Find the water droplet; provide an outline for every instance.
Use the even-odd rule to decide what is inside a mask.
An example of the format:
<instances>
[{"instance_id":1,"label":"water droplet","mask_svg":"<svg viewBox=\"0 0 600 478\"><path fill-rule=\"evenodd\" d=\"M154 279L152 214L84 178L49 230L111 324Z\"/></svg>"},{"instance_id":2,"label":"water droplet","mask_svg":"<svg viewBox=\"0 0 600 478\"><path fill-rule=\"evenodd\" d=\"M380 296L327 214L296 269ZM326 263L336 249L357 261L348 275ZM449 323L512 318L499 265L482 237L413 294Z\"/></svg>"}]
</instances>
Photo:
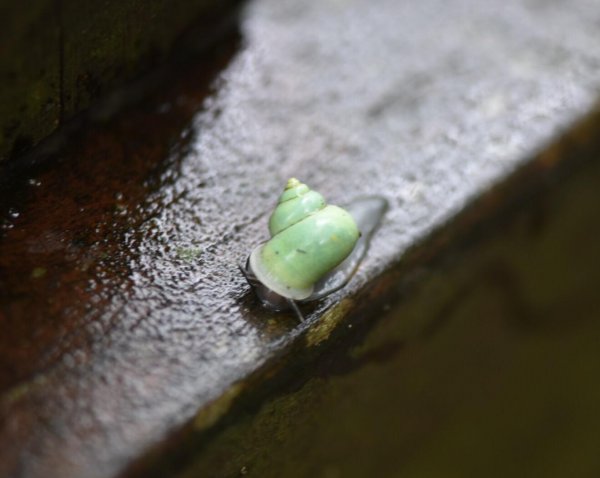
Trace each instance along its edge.
<instances>
[{"instance_id":1,"label":"water droplet","mask_svg":"<svg viewBox=\"0 0 600 478\"><path fill-rule=\"evenodd\" d=\"M27 180L27 184L31 186L38 187L42 184L40 180L35 178L31 178Z\"/></svg>"}]
</instances>

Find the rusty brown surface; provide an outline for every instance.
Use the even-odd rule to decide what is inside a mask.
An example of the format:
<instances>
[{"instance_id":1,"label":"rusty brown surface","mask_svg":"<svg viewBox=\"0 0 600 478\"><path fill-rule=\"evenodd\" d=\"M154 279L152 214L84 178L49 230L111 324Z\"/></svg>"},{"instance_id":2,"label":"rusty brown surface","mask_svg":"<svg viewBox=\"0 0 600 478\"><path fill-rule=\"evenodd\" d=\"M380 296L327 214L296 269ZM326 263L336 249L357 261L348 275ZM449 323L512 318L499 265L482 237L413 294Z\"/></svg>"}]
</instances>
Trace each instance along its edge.
<instances>
[{"instance_id":1,"label":"rusty brown surface","mask_svg":"<svg viewBox=\"0 0 600 478\"><path fill-rule=\"evenodd\" d=\"M417 7L384 0L376 9L368 1L329 3L262 1L252 3L241 24L242 39L232 38L210 58L184 69L163 91L107 123L87 128L50 160L2 178L2 236L0 244L1 315L0 356L0 471L7 475L114 476L150 451L161 457L163 443L182 443L191 428L207 429L220 420L234 401L279 366L293 367L295 349L327 344L351 313L370 309L402 276L401 260L409 249L416 264L445 251L444 232L419 248L424 238L448 223L461 235L532 185L548 180L568 156L548 147L557 135L592 108L598 92L598 13L582 0L577 10L558 3L523 2L428 1ZM285 179L294 174L338 204L360 194L384 193L392 206L363 266L347 289L304 311L310 319L300 327L291 314L268 314L258 306L236 267L265 235L266 216ZM515 170L526 172L499 188L457 218L456 214Z\"/></svg>"}]
</instances>

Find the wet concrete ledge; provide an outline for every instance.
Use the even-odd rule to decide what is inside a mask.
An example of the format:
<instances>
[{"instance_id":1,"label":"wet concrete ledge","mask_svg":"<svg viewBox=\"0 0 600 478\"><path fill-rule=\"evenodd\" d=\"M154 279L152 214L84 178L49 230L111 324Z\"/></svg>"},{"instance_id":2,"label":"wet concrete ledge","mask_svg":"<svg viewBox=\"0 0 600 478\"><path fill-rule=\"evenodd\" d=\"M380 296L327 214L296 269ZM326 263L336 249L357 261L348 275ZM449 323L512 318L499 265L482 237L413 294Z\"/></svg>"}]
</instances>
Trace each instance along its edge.
<instances>
[{"instance_id":1,"label":"wet concrete ledge","mask_svg":"<svg viewBox=\"0 0 600 478\"><path fill-rule=\"evenodd\" d=\"M525 432L545 429L592 444L597 390L588 385L595 372L597 327L594 260L597 255L598 116L592 112L599 90L598 15L591 2L535 2L425 1L416 6L393 1L313 2L262 0L250 4L240 25L241 37L232 36L203 61L190 66L158 94L107 123L87 130L51 159L14 178L2 191L0 385L0 474L8 476L142 476L176 474L195 476L312 476L363 475L351 457L372 456L365 466L390 476L405 466L416 477L427 473L428 455L455 466L443 452L449 443L482 443L478 471L511 455L506 447L513 440L544 455L553 446ZM300 326L289 314L269 314L259 307L236 267L265 235L267 215L284 180L294 174L338 204L359 194L385 193L392 206L362 268L346 289L305 311L309 320ZM503 391L486 415L484 389ZM584 445L580 463L591 469L597 465ZM548 381L539 378L550 363L562 367ZM509 420L491 420L510 401ZM491 440L502 423L508 423L503 439ZM566 466L579 456L572 450L558 465ZM541 412L523 420L537 403ZM580 304L579 320L568 320ZM383 432L386 446L372 439ZM504 383L490 379L498 369Z\"/></svg>"},{"instance_id":2,"label":"wet concrete ledge","mask_svg":"<svg viewBox=\"0 0 600 478\"><path fill-rule=\"evenodd\" d=\"M399 264L371 282L367 288L325 313L303 337L274 361L231 388L151 452L132 464L122 476L178 476L182 477L263 476L307 477L312 476L504 476L523 473L529 476L593 476L600 467L596 447L600 418L596 405L600 391L595 379L600 370L597 345L600 338L600 300L598 296L600 249L600 160L600 111L493 190L477 199L451 222L408 251Z\"/></svg>"}]
</instances>

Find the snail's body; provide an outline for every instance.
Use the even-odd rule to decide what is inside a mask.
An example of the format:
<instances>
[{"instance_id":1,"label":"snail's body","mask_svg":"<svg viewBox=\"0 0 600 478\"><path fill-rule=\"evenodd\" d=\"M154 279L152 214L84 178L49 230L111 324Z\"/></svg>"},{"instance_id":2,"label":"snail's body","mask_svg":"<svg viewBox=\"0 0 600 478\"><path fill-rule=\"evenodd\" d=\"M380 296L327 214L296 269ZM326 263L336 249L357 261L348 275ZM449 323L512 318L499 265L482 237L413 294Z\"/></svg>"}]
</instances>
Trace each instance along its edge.
<instances>
[{"instance_id":1,"label":"snail's body","mask_svg":"<svg viewBox=\"0 0 600 478\"><path fill-rule=\"evenodd\" d=\"M274 310L281 310L291 307L302 317L295 303L319 299L344 286L350 279L366 252L369 240L387 208L387 201L379 197L365 197L353 201L346 210L336 206L326 205L322 196L292 177L288 183L269 222L269 228L272 236L270 240L260 245L252 251L242 271L264 305Z\"/></svg>"}]
</instances>

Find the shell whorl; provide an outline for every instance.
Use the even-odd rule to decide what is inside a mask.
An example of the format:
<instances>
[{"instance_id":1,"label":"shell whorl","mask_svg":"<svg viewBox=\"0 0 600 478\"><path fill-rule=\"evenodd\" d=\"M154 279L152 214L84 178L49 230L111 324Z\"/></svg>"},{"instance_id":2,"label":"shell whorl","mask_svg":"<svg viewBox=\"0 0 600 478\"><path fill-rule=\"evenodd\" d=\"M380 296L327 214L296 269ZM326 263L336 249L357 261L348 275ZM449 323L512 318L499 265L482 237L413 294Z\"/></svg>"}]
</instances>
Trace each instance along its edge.
<instances>
[{"instance_id":1,"label":"shell whorl","mask_svg":"<svg viewBox=\"0 0 600 478\"><path fill-rule=\"evenodd\" d=\"M270 217L269 222L269 230L272 237L291 226L324 208L326 204L322 195L312 190L306 185L295 178L289 179L283 192L280 196L276 207Z\"/></svg>"},{"instance_id":2,"label":"shell whorl","mask_svg":"<svg viewBox=\"0 0 600 478\"><path fill-rule=\"evenodd\" d=\"M249 256L249 269L261 284L280 296L293 300L303 300L311 295L317 281L343 261L352 251L359 237L359 232L355 221L348 212L336 206L326 205L323 197L293 177L288 182L269 221L271 239L255 248Z\"/></svg>"}]
</instances>

